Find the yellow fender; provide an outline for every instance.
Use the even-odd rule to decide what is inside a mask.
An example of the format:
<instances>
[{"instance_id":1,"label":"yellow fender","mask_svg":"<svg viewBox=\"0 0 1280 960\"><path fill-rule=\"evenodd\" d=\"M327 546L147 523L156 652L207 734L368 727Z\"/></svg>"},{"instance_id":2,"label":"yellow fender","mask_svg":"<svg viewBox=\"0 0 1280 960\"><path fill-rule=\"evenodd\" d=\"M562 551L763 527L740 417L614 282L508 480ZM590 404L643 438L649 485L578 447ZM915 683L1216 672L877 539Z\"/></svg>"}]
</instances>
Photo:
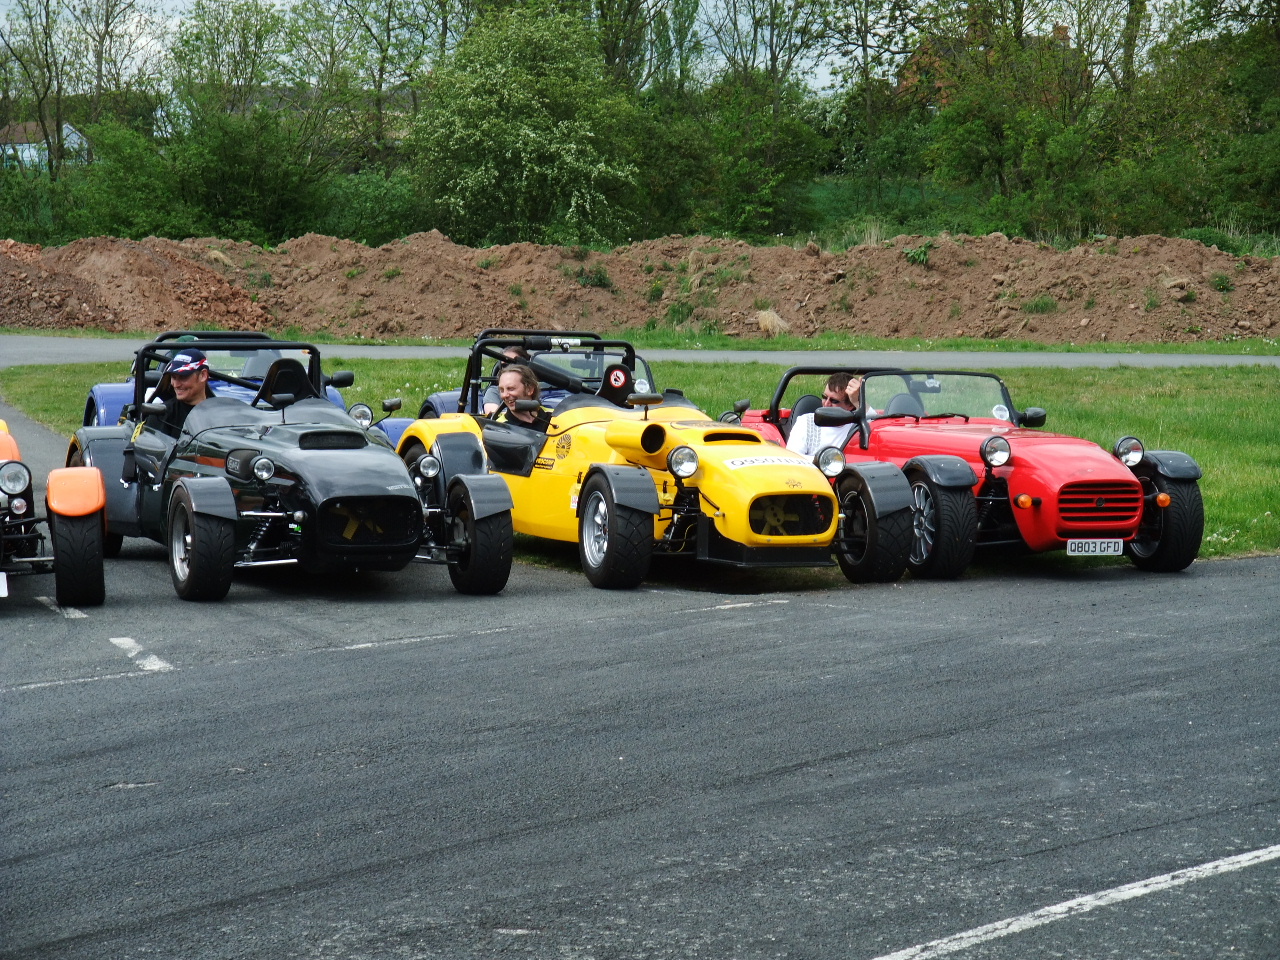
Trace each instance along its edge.
<instances>
[{"instance_id":1,"label":"yellow fender","mask_svg":"<svg viewBox=\"0 0 1280 960\"><path fill-rule=\"evenodd\" d=\"M70 517L86 516L104 509L106 502L105 484L100 470L95 467L70 467L55 469L49 473L47 485L47 504L50 513Z\"/></svg>"}]
</instances>

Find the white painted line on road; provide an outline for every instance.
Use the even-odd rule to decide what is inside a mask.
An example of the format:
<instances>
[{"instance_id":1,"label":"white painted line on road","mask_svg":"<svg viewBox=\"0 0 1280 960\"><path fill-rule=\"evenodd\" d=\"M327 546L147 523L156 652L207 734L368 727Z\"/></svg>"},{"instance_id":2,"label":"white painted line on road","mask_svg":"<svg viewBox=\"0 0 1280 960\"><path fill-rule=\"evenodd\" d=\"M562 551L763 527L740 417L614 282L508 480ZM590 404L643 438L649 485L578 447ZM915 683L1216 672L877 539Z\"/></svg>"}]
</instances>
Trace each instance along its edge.
<instances>
[{"instance_id":1,"label":"white painted line on road","mask_svg":"<svg viewBox=\"0 0 1280 960\"><path fill-rule=\"evenodd\" d=\"M155 655L145 653L144 649L131 638L123 637L110 638L110 642L125 652L141 670L152 672L163 672L175 670L173 666Z\"/></svg>"},{"instance_id":2,"label":"white painted line on road","mask_svg":"<svg viewBox=\"0 0 1280 960\"><path fill-rule=\"evenodd\" d=\"M434 640L452 639L457 637L457 634L446 634L429 636L404 638L382 641L374 641L344 646L338 649L346 651L378 648L383 647L412 644Z\"/></svg>"},{"instance_id":3,"label":"white painted line on road","mask_svg":"<svg viewBox=\"0 0 1280 960\"><path fill-rule=\"evenodd\" d=\"M1001 921L948 937L879 957L874 960L927 960L953 953L997 939L1085 913L1105 906L1149 895L1199 880L1235 871L1280 858L1280 844L1162 875L1071 900L1018 917Z\"/></svg>"},{"instance_id":4,"label":"white painted line on road","mask_svg":"<svg viewBox=\"0 0 1280 960\"><path fill-rule=\"evenodd\" d=\"M124 673L119 673L89 677L68 679L52 681L35 682L5 687L0 687L0 694L48 688L118 679L135 678L143 675L135 670Z\"/></svg>"},{"instance_id":5,"label":"white painted line on road","mask_svg":"<svg viewBox=\"0 0 1280 960\"><path fill-rule=\"evenodd\" d=\"M53 612L61 614L64 618L71 619L80 619L89 617L84 612L72 607L65 607L59 606L53 598L38 595L35 599Z\"/></svg>"}]
</instances>

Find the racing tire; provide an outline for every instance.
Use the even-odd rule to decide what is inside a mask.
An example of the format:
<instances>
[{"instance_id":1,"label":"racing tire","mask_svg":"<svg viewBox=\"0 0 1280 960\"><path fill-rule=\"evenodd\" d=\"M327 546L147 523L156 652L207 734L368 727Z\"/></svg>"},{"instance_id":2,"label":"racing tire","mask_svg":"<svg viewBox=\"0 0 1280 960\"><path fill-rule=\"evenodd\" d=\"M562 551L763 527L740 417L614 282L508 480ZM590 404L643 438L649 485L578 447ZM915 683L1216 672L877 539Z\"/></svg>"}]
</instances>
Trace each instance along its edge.
<instances>
[{"instance_id":1,"label":"racing tire","mask_svg":"<svg viewBox=\"0 0 1280 960\"><path fill-rule=\"evenodd\" d=\"M581 566L590 583L596 587L606 589L633 589L647 577L652 556L654 522L651 513L617 504L606 480L598 476L589 480L582 489L579 525L579 551Z\"/></svg>"},{"instance_id":2,"label":"racing tire","mask_svg":"<svg viewBox=\"0 0 1280 960\"><path fill-rule=\"evenodd\" d=\"M1125 553L1136 567L1147 572L1175 572L1185 569L1197 558L1203 537L1204 509L1198 481L1170 479L1157 474L1149 478L1157 493L1168 493L1172 501L1167 508L1160 508L1153 504L1145 508L1136 536L1125 544Z\"/></svg>"},{"instance_id":3,"label":"racing tire","mask_svg":"<svg viewBox=\"0 0 1280 960\"><path fill-rule=\"evenodd\" d=\"M513 560L514 538L511 512L507 510L478 519L474 518L471 500L464 488L456 487L448 494L448 513L450 517L451 545L461 544L463 548L461 559L448 565L450 578L457 592L468 595L493 595L499 593L508 582Z\"/></svg>"},{"instance_id":4,"label":"racing tire","mask_svg":"<svg viewBox=\"0 0 1280 960\"><path fill-rule=\"evenodd\" d=\"M953 488L939 486L924 473L915 473L910 478L913 502L912 513L913 536L908 561L908 568L914 577L925 579L956 579L970 566L975 551L977 527L976 501L969 487Z\"/></svg>"},{"instance_id":5,"label":"racing tire","mask_svg":"<svg viewBox=\"0 0 1280 960\"><path fill-rule=\"evenodd\" d=\"M55 596L58 605L64 607L99 606L105 601L105 584L103 558L103 516L101 510L86 516L67 516L48 514L54 557Z\"/></svg>"},{"instance_id":6,"label":"racing tire","mask_svg":"<svg viewBox=\"0 0 1280 960\"><path fill-rule=\"evenodd\" d=\"M235 560L235 522L228 519L195 512L188 493L179 487L172 496L168 517L167 538L170 573L175 590L181 599L195 601L221 600L229 593Z\"/></svg>"},{"instance_id":7,"label":"racing tire","mask_svg":"<svg viewBox=\"0 0 1280 960\"><path fill-rule=\"evenodd\" d=\"M834 552L841 571L851 583L884 583L896 581L905 572L913 540L913 512L907 509L899 510L877 519L866 485L851 478L845 478L837 485L837 495L842 516L840 535L841 543Z\"/></svg>"},{"instance_id":8,"label":"racing tire","mask_svg":"<svg viewBox=\"0 0 1280 960\"><path fill-rule=\"evenodd\" d=\"M122 534L108 532L103 533L102 546L102 555L106 558L117 558L121 550L124 538ZM71 467L79 467L85 465L83 450L77 445L70 454L66 466Z\"/></svg>"},{"instance_id":9,"label":"racing tire","mask_svg":"<svg viewBox=\"0 0 1280 960\"><path fill-rule=\"evenodd\" d=\"M423 403L418 412L417 419L438 419L439 415L428 399Z\"/></svg>"},{"instance_id":10,"label":"racing tire","mask_svg":"<svg viewBox=\"0 0 1280 960\"><path fill-rule=\"evenodd\" d=\"M426 453L425 447L420 443L416 442L412 442L405 449L401 455L403 462L411 469L418 459Z\"/></svg>"}]
</instances>

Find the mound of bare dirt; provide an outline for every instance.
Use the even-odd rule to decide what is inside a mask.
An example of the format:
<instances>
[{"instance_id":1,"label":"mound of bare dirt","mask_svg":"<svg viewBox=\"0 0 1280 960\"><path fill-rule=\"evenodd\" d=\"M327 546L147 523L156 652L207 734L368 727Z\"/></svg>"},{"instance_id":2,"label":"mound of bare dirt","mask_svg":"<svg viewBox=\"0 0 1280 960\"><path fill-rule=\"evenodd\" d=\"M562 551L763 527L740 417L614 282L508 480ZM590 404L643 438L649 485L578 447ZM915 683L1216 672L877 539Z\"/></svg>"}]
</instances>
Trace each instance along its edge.
<instances>
[{"instance_id":1,"label":"mound of bare dirt","mask_svg":"<svg viewBox=\"0 0 1280 960\"><path fill-rule=\"evenodd\" d=\"M1045 342L1178 342L1275 335L1280 317L1280 260L1233 256L1192 241L1152 236L1098 240L1066 251L999 234L984 236L903 237L833 255L818 248L762 247L704 237L671 237L618 248L608 253L526 244L472 250L432 231L375 248L310 233L272 250L230 241L90 238L52 249L0 240L0 325L41 329L88 327L145 333L210 323L223 327L367 337L470 337L485 327L520 326L612 332L670 322L747 338L789 333L806 337L829 329L878 336L1009 338Z\"/></svg>"}]
</instances>

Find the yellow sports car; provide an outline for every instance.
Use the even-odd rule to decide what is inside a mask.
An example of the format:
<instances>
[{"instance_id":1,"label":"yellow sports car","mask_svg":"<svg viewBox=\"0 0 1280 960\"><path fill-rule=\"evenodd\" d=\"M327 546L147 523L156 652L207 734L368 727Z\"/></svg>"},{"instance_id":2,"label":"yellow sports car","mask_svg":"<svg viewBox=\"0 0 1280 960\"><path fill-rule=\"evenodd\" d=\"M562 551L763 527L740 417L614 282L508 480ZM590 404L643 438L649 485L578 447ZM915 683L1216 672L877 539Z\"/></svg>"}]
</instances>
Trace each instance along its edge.
<instances>
[{"instance_id":1,"label":"yellow sports car","mask_svg":"<svg viewBox=\"0 0 1280 960\"><path fill-rule=\"evenodd\" d=\"M459 406L486 387L505 350L516 345L528 352L528 364L542 384L569 391L541 421L541 429L464 412L417 420L405 427L396 446L421 488L430 491L451 437L466 433L480 437L489 470L504 476L514 501L513 529L532 536L578 543L582 567L592 585L608 588L633 588L645 578L654 554L693 558L740 567L826 566L838 562L852 582L894 580L904 571L911 537L909 483L896 467L884 463L845 464L842 452L832 447L811 459L764 440L757 431L711 419L676 390L654 393L650 369L627 342L539 336L481 338L473 348ZM527 411L540 409L536 400L520 399L512 405Z\"/></svg>"}]
</instances>

